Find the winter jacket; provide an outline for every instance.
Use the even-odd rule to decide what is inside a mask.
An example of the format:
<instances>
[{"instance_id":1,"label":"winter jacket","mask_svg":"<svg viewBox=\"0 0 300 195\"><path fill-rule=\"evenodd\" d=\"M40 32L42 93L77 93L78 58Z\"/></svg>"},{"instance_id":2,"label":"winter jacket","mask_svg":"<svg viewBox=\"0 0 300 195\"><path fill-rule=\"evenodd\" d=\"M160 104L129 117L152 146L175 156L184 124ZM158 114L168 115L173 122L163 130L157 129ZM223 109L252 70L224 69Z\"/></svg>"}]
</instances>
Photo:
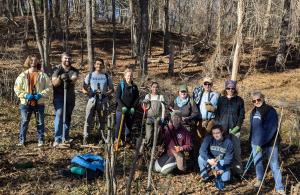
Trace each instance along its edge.
<instances>
[{"instance_id":1,"label":"winter jacket","mask_svg":"<svg viewBox=\"0 0 300 195\"><path fill-rule=\"evenodd\" d=\"M199 154L203 159L203 160L207 161L209 159L214 159L220 155L222 155L221 156L220 160L224 160L224 166L222 167L229 168L233 160L233 144L229 136L225 136L222 140L215 140L212 135L207 135L204 139L200 149Z\"/></svg>"},{"instance_id":2,"label":"winter jacket","mask_svg":"<svg viewBox=\"0 0 300 195\"><path fill-rule=\"evenodd\" d=\"M276 135L278 127L278 116L276 110L272 107L268 105L265 104L261 107L265 107L266 112L264 115L262 110L257 108L254 108L251 113L250 118L250 136L249 140L251 141L251 144L256 145L263 147L268 147L273 145ZM279 137L276 144L278 144L279 143L280 137Z\"/></svg>"},{"instance_id":3,"label":"winter jacket","mask_svg":"<svg viewBox=\"0 0 300 195\"><path fill-rule=\"evenodd\" d=\"M15 82L14 89L15 92L18 98L20 98L20 103L22 104L27 105L28 102L29 101L24 98L26 94L30 93L29 88L29 79L28 81L29 75L29 70L25 70L27 71L22 72L17 78ZM50 89L49 84L50 86L50 80L48 76L44 73L40 71L39 70L38 74L35 87L36 87L36 93L40 93L42 96L42 98L38 100L38 104L44 104L45 102L45 98L47 98L48 97L50 93Z\"/></svg>"},{"instance_id":4,"label":"winter jacket","mask_svg":"<svg viewBox=\"0 0 300 195\"><path fill-rule=\"evenodd\" d=\"M122 111L122 107L127 107L127 109L134 108L138 104L139 98L139 94L138 87L133 83L130 85L127 84L125 80L122 80L119 84L116 91L116 97L117 107L117 111ZM122 90L122 86L123 84L124 88Z\"/></svg>"},{"instance_id":5,"label":"winter jacket","mask_svg":"<svg viewBox=\"0 0 300 195\"><path fill-rule=\"evenodd\" d=\"M228 133L228 130L237 126L241 127L243 123L245 116L244 101L241 97L237 96L235 96L230 99L229 99L225 96L221 96L218 100L217 109L215 113L216 114L216 118L215 118L217 123L223 126L224 130Z\"/></svg>"},{"instance_id":6,"label":"winter jacket","mask_svg":"<svg viewBox=\"0 0 300 195\"><path fill-rule=\"evenodd\" d=\"M166 127L162 129L160 137L163 141L165 146L165 150L166 150L169 156L171 156L173 155L171 151L174 150L174 146L181 146L183 149L183 151L190 151L192 148L191 134L187 130L184 126L181 125L178 129L175 129L172 124L169 123Z\"/></svg>"},{"instance_id":7,"label":"winter jacket","mask_svg":"<svg viewBox=\"0 0 300 195\"><path fill-rule=\"evenodd\" d=\"M172 103L171 106L174 110L179 110L181 112L181 116L187 118L185 122L190 122L190 121L198 119L198 113L199 113L196 105L193 99L189 97L189 101L184 105L180 107L175 103L175 99Z\"/></svg>"}]
</instances>

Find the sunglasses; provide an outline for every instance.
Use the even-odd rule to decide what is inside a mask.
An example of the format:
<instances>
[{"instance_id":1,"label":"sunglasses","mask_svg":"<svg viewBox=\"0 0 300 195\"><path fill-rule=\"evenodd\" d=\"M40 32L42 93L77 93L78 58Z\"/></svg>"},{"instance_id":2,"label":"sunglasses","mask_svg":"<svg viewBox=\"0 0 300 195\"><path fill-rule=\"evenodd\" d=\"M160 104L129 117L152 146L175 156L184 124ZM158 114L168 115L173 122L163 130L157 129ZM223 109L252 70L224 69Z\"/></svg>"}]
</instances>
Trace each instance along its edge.
<instances>
[{"instance_id":1,"label":"sunglasses","mask_svg":"<svg viewBox=\"0 0 300 195\"><path fill-rule=\"evenodd\" d=\"M226 88L226 90L233 90L234 92L235 88Z\"/></svg>"},{"instance_id":2,"label":"sunglasses","mask_svg":"<svg viewBox=\"0 0 300 195\"><path fill-rule=\"evenodd\" d=\"M188 93L185 91L179 91L182 93Z\"/></svg>"},{"instance_id":3,"label":"sunglasses","mask_svg":"<svg viewBox=\"0 0 300 195\"><path fill-rule=\"evenodd\" d=\"M208 82L204 82L204 85L211 86L212 84Z\"/></svg>"},{"instance_id":4,"label":"sunglasses","mask_svg":"<svg viewBox=\"0 0 300 195\"><path fill-rule=\"evenodd\" d=\"M257 103L261 102L261 99L256 99L251 101L253 102L251 103Z\"/></svg>"}]
</instances>

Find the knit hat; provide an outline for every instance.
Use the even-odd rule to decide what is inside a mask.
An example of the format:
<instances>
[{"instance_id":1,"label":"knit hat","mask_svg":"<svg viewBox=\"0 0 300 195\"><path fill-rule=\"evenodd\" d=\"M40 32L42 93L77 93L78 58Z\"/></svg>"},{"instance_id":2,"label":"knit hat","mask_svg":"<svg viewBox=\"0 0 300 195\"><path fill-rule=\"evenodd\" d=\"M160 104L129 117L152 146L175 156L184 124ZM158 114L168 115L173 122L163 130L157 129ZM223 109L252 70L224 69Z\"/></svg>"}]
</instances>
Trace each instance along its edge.
<instances>
[{"instance_id":1,"label":"knit hat","mask_svg":"<svg viewBox=\"0 0 300 195\"><path fill-rule=\"evenodd\" d=\"M225 88L236 88L236 86L237 82L233 80L226 80L225 83Z\"/></svg>"}]
</instances>

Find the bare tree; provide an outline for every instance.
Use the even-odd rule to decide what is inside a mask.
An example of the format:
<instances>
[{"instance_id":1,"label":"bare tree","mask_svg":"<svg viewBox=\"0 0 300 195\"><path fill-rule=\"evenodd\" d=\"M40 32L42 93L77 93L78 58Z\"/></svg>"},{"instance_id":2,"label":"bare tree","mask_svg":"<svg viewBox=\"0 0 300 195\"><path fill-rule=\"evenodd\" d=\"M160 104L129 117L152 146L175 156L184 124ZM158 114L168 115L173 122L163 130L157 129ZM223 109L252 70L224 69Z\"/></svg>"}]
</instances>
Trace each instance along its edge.
<instances>
[{"instance_id":1,"label":"bare tree","mask_svg":"<svg viewBox=\"0 0 300 195\"><path fill-rule=\"evenodd\" d=\"M113 38L112 53L112 66L115 67L116 63L116 55L115 48L116 32L116 24L115 9L115 0L112 0L112 15L113 31Z\"/></svg>"},{"instance_id":2,"label":"bare tree","mask_svg":"<svg viewBox=\"0 0 300 195\"><path fill-rule=\"evenodd\" d=\"M91 72L93 69L93 52L92 35L92 23L91 6L91 0L87 0L86 3L86 26L87 40L88 58L88 63L89 71Z\"/></svg>"},{"instance_id":3,"label":"bare tree","mask_svg":"<svg viewBox=\"0 0 300 195\"><path fill-rule=\"evenodd\" d=\"M261 38L265 41L266 40L266 36L269 25L270 18L270 14L272 2L272 0L268 0L266 12L264 19L263 28L263 38Z\"/></svg>"},{"instance_id":4,"label":"bare tree","mask_svg":"<svg viewBox=\"0 0 300 195\"><path fill-rule=\"evenodd\" d=\"M164 55L167 55L169 52L170 37L169 28L169 0L164 0L164 11L165 15L164 30L163 45L163 49Z\"/></svg>"},{"instance_id":5,"label":"bare tree","mask_svg":"<svg viewBox=\"0 0 300 195\"><path fill-rule=\"evenodd\" d=\"M232 74L231 79L233 80L237 80L237 76L239 67L240 59L240 52L243 40L242 29L243 31L243 23L245 8L245 4L244 0L238 0L237 16L238 21L237 22L236 41L235 51L234 54L232 70Z\"/></svg>"},{"instance_id":6,"label":"bare tree","mask_svg":"<svg viewBox=\"0 0 300 195\"><path fill-rule=\"evenodd\" d=\"M284 70L286 68L285 65L286 46L286 42L288 31L289 22L290 14L290 7L291 1L289 0L284 0L284 5L282 18L281 25L279 40L279 46L277 51L277 55L275 65L275 67L279 67Z\"/></svg>"}]
</instances>

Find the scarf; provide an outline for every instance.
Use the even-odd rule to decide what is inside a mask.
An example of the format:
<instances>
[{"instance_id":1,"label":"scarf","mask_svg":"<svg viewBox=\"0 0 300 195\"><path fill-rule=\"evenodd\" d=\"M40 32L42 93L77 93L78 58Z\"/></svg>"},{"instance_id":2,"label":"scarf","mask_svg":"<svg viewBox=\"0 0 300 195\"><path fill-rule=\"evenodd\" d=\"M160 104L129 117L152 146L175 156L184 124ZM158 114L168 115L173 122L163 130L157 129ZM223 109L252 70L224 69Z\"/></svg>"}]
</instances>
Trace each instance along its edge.
<instances>
[{"instance_id":1,"label":"scarf","mask_svg":"<svg viewBox=\"0 0 300 195\"><path fill-rule=\"evenodd\" d=\"M189 97L185 98L187 99L182 99L178 96L175 101L175 102L178 106L180 108L187 104L189 101Z\"/></svg>"}]
</instances>

